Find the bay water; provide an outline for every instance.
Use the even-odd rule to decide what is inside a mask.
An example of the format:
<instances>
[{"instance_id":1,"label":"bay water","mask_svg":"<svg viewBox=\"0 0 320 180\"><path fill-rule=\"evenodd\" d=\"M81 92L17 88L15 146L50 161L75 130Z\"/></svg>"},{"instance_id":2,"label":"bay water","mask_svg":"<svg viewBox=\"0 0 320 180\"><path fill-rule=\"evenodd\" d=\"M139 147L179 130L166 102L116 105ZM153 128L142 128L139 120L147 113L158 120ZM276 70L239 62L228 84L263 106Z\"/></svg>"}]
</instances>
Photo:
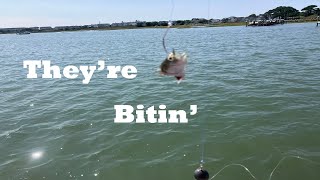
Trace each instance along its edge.
<instances>
[{"instance_id":1,"label":"bay water","mask_svg":"<svg viewBox=\"0 0 320 180\"><path fill-rule=\"evenodd\" d=\"M193 179L193 171L197 168L202 157L205 162L204 167L213 175L226 165L234 163L245 165L258 180L268 179L271 172L282 158L287 157L273 173L272 180L299 180L303 179L316 180L320 177L320 157L320 30L314 22L303 24L288 24L269 27L231 27L170 29L167 39L168 47L181 53L186 52L189 58L186 79L178 85L173 77L161 77L157 71L166 54L164 53L161 40L165 29L142 29L107 31L89 31L33 34L20 36L16 35L0 35L0 164L0 180L31 179L55 179L161 180ZM104 60L107 65L134 65L138 71L136 79L128 80L120 77L116 79L106 79L106 70L96 72L88 85L82 84L83 76L73 79L27 79L27 69L22 68L25 60L50 60L52 64L62 68L68 65L96 65L99 60ZM115 124L113 120L115 116L114 105L125 105L136 107L140 103L146 107L163 105L172 110L185 110L189 112L190 105L198 105L198 114L189 117L188 124ZM220 173L215 179L228 180L247 180L252 178L241 166L231 166ZM298 159L291 156L298 156L309 160Z\"/></svg>"}]
</instances>

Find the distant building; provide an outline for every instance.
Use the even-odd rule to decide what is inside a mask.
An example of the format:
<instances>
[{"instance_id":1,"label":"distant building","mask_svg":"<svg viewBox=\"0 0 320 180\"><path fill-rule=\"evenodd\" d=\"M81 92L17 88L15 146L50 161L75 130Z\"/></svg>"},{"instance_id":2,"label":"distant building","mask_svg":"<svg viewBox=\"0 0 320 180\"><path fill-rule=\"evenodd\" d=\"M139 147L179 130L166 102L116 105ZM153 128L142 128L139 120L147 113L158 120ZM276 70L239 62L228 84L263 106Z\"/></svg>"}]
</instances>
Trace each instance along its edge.
<instances>
[{"instance_id":1,"label":"distant building","mask_svg":"<svg viewBox=\"0 0 320 180\"><path fill-rule=\"evenodd\" d=\"M146 27L147 23L146 21L136 21L137 25L135 26L140 27Z\"/></svg>"},{"instance_id":2,"label":"distant building","mask_svg":"<svg viewBox=\"0 0 320 180\"><path fill-rule=\"evenodd\" d=\"M53 28L53 30L58 31L66 31L77 30L81 30L83 26L57 26Z\"/></svg>"},{"instance_id":3,"label":"distant building","mask_svg":"<svg viewBox=\"0 0 320 180\"><path fill-rule=\"evenodd\" d=\"M106 24L98 24L97 27L100 28L105 28L110 27L110 24L104 23Z\"/></svg>"},{"instance_id":4,"label":"distant building","mask_svg":"<svg viewBox=\"0 0 320 180\"><path fill-rule=\"evenodd\" d=\"M232 16L228 18L228 22L229 22L233 23L238 21L238 18L234 16Z\"/></svg>"},{"instance_id":5,"label":"distant building","mask_svg":"<svg viewBox=\"0 0 320 180\"><path fill-rule=\"evenodd\" d=\"M122 22L120 23L113 23L112 22L111 27L118 27L122 26Z\"/></svg>"},{"instance_id":6,"label":"distant building","mask_svg":"<svg viewBox=\"0 0 320 180\"><path fill-rule=\"evenodd\" d=\"M89 26L93 28L98 28L99 26L99 24L93 24Z\"/></svg>"},{"instance_id":7,"label":"distant building","mask_svg":"<svg viewBox=\"0 0 320 180\"><path fill-rule=\"evenodd\" d=\"M39 30L42 31L49 31L53 30L53 28L49 26L45 27L40 27Z\"/></svg>"},{"instance_id":8,"label":"distant building","mask_svg":"<svg viewBox=\"0 0 320 180\"><path fill-rule=\"evenodd\" d=\"M40 28L38 27L30 27L25 29L26 31L34 33L39 32Z\"/></svg>"},{"instance_id":9,"label":"distant building","mask_svg":"<svg viewBox=\"0 0 320 180\"><path fill-rule=\"evenodd\" d=\"M138 21L134 22L123 22L123 21L120 23L113 23L112 22L111 27L123 27L134 26L138 26L140 22L141 23L145 23L147 22L142 22Z\"/></svg>"},{"instance_id":10,"label":"distant building","mask_svg":"<svg viewBox=\"0 0 320 180\"><path fill-rule=\"evenodd\" d=\"M266 20L265 16L262 14L261 14L255 19L258 21Z\"/></svg>"},{"instance_id":11,"label":"distant building","mask_svg":"<svg viewBox=\"0 0 320 180\"><path fill-rule=\"evenodd\" d=\"M126 26L137 26L137 22L126 22Z\"/></svg>"},{"instance_id":12,"label":"distant building","mask_svg":"<svg viewBox=\"0 0 320 180\"><path fill-rule=\"evenodd\" d=\"M59 31L63 31L68 30L69 26L57 26L53 28L54 30Z\"/></svg>"},{"instance_id":13,"label":"distant building","mask_svg":"<svg viewBox=\"0 0 320 180\"><path fill-rule=\"evenodd\" d=\"M219 19L211 19L210 22L213 23L218 23L222 21Z\"/></svg>"},{"instance_id":14,"label":"distant building","mask_svg":"<svg viewBox=\"0 0 320 180\"><path fill-rule=\"evenodd\" d=\"M68 26L68 30L81 30L82 28L82 26Z\"/></svg>"}]
</instances>

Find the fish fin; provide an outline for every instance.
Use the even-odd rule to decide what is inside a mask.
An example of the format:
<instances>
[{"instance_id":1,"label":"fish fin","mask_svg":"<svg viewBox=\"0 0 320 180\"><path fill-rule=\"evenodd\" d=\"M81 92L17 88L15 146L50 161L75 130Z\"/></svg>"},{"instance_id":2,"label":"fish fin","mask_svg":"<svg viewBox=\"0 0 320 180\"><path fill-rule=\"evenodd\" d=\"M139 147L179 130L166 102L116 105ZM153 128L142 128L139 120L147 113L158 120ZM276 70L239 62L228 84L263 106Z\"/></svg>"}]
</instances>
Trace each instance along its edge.
<instances>
[{"instance_id":1,"label":"fish fin","mask_svg":"<svg viewBox=\"0 0 320 180\"><path fill-rule=\"evenodd\" d=\"M181 58L183 61L187 61L187 55L188 54L184 53L180 56L183 58Z\"/></svg>"}]
</instances>

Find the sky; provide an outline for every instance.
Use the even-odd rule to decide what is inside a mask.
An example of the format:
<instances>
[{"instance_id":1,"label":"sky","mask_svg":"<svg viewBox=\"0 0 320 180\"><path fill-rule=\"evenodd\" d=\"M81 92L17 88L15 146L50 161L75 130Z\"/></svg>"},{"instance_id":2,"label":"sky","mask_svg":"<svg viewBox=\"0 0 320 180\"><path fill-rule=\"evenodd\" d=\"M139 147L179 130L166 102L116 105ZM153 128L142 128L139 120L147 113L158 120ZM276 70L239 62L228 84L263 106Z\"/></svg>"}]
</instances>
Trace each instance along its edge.
<instances>
[{"instance_id":1,"label":"sky","mask_svg":"<svg viewBox=\"0 0 320 180\"><path fill-rule=\"evenodd\" d=\"M0 11L0 28L13 27L55 26L64 25L78 25L119 22L126 21L124 22L139 20L144 21L173 20L199 18L221 18L233 16L247 16L253 13L260 14L265 12L278 6L291 6L299 10L309 5L314 4L320 6L320 0L1 0ZM171 8L175 7L171 18Z\"/></svg>"}]
</instances>

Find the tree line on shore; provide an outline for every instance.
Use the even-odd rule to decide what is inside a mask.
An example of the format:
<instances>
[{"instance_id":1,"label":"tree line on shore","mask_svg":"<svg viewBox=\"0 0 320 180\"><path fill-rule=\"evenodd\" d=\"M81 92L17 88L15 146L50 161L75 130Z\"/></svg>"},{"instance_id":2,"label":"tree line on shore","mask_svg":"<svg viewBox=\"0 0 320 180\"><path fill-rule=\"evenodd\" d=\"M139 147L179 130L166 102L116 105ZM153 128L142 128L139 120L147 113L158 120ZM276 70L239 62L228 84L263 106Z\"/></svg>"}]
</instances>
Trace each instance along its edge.
<instances>
[{"instance_id":1,"label":"tree line on shore","mask_svg":"<svg viewBox=\"0 0 320 180\"><path fill-rule=\"evenodd\" d=\"M234 17L220 19L222 23L233 22L242 22L249 21L262 20L277 19L292 20L303 19L307 17L314 16L319 18L320 14L320 8L316 5L310 5L306 7L305 7L300 11L297 9L290 6L280 6L270 10L262 14L256 15L257 14L252 14L247 17Z\"/></svg>"},{"instance_id":2,"label":"tree line on shore","mask_svg":"<svg viewBox=\"0 0 320 180\"><path fill-rule=\"evenodd\" d=\"M257 14L252 14L247 17L232 17L220 19L209 19L211 20L203 19L181 20L175 21L175 24L178 25L198 24L202 24L223 23L228 23L252 21L261 20L277 19L292 20L303 19L307 17L314 16L313 19L316 19L318 15L319 17L320 15L320 8L316 5L310 5L306 7L305 7L300 11L297 9L290 6L280 6L270 10L262 14L256 15ZM152 24L149 23L148 25L152 26L161 25L161 24L152 23Z\"/></svg>"},{"instance_id":3,"label":"tree line on shore","mask_svg":"<svg viewBox=\"0 0 320 180\"><path fill-rule=\"evenodd\" d=\"M218 19L193 18L192 20L177 20L172 23L175 25L183 25L204 24L225 23L229 23L242 22L251 21L262 20L277 19L292 20L303 19L307 17L314 16L320 16L320 8L316 5L309 5L309 6L302 8L301 11L297 9L290 6L280 6L270 10L262 14L256 15L257 14L252 14L246 17L235 17L233 16L228 18ZM147 26L147 27L158 26L165 26L167 25L166 21L161 21L159 22L155 21L153 22L141 22L137 24L138 27L142 27Z\"/></svg>"},{"instance_id":4,"label":"tree line on shore","mask_svg":"<svg viewBox=\"0 0 320 180\"><path fill-rule=\"evenodd\" d=\"M300 11L292 7L288 6L281 6L274 9L270 10L263 14L264 18L268 19L269 18L281 18L286 20L291 19L303 17L307 17L313 15L319 16L320 14L320 8L316 5L310 5L304 8ZM257 15L253 14L248 17L254 17Z\"/></svg>"}]
</instances>

